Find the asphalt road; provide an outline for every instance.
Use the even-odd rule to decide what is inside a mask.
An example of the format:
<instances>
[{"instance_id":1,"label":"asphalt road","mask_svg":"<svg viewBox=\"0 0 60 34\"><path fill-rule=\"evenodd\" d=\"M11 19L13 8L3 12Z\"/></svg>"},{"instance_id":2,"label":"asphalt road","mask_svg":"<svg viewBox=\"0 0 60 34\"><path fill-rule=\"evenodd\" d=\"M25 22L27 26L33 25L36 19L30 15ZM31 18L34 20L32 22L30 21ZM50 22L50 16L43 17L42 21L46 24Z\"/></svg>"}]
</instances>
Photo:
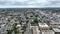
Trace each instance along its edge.
<instances>
[{"instance_id":1,"label":"asphalt road","mask_svg":"<svg viewBox=\"0 0 60 34\"><path fill-rule=\"evenodd\" d=\"M27 23L26 34L30 34L30 22Z\"/></svg>"}]
</instances>

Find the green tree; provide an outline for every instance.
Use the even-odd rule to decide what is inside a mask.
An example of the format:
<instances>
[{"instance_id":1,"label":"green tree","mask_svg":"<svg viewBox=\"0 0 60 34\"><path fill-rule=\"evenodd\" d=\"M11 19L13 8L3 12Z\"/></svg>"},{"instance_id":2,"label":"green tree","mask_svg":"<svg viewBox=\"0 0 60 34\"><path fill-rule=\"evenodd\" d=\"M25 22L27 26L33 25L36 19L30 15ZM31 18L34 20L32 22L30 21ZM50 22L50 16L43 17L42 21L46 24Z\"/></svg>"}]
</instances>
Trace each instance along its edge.
<instances>
[{"instance_id":1,"label":"green tree","mask_svg":"<svg viewBox=\"0 0 60 34\"><path fill-rule=\"evenodd\" d=\"M31 24L38 24L38 19L36 18L32 20L30 20Z\"/></svg>"},{"instance_id":2,"label":"green tree","mask_svg":"<svg viewBox=\"0 0 60 34\"><path fill-rule=\"evenodd\" d=\"M17 26L16 28L17 24L15 23L13 27L13 30L15 34L18 34L16 33L20 34L19 33Z\"/></svg>"},{"instance_id":3,"label":"green tree","mask_svg":"<svg viewBox=\"0 0 60 34\"><path fill-rule=\"evenodd\" d=\"M39 17L36 13L35 17Z\"/></svg>"},{"instance_id":4,"label":"green tree","mask_svg":"<svg viewBox=\"0 0 60 34\"><path fill-rule=\"evenodd\" d=\"M36 17L34 20L34 23L38 24L36 23L38 23L38 19Z\"/></svg>"},{"instance_id":5,"label":"green tree","mask_svg":"<svg viewBox=\"0 0 60 34\"><path fill-rule=\"evenodd\" d=\"M12 30L7 30L7 34L12 34Z\"/></svg>"},{"instance_id":6,"label":"green tree","mask_svg":"<svg viewBox=\"0 0 60 34\"><path fill-rule=\"evenodd\" d=\"M18 17L18 20L21 25L22 25L22 18L20 17Z\"/></svg>"}]
</instances>

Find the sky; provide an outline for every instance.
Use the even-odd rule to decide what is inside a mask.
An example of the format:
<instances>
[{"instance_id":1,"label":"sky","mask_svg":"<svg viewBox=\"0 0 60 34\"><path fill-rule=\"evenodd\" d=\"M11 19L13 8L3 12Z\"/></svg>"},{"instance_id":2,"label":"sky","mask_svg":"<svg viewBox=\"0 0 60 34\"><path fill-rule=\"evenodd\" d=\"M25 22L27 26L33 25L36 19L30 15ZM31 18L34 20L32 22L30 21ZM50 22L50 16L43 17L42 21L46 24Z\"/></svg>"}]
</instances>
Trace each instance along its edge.
<instances>
[{"instance_id":1,"label":"sky","mask_svg":"<svg viewBox=\"0 0 60 34\"><path fill-rule=\"evenodd\" d=\"M26 8L31 7L35 7L39 8L44 7L60 7L60 0L0 0L0 8L10 8L14 7L23 8L28 7Z\"/></svg>"}]
</instances>

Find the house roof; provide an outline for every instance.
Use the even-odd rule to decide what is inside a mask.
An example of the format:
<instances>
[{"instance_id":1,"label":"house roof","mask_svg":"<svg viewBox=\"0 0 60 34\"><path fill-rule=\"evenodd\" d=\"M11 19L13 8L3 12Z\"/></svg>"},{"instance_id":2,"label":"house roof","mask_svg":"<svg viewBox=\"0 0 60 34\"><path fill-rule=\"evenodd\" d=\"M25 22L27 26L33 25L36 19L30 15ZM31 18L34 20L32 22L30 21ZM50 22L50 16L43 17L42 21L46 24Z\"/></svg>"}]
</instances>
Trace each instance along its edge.
<instances>
[{"instance_id":1,"label":"house roof","mask_svg":"<svg viewBox=\"0 0 60 34\"><path fill-rule=\"evenodd\" d=\"M52 29L56 32L60 32L60 29L58 28L54 28Z\"/></svg>"}]
</instances>

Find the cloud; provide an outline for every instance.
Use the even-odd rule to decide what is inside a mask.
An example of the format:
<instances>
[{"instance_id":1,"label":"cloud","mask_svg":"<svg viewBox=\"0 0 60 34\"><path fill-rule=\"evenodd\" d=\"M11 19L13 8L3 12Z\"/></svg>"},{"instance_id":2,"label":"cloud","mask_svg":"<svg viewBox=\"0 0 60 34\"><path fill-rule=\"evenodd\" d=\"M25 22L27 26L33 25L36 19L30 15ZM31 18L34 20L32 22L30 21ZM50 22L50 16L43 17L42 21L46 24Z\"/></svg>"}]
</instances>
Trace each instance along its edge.
<instances>
[{"instance_id":1,"label":"cloud","mask_svg":"<svg viewBox=\"0 0 60 34\"><path fill-rule=\"evenodd\" d=\"M29 4L27 5L31 4L35 4L42 3L46 3L46 0L40 0L42 1L38 0L0 0L0 3L7 4L13 5L16 4L18 5L19 3L22 4Z\"/></svg>"},{"instance_id":2,"label":"cloud","mask_svg":"<svg viewBox=\"0 0 60 34\"><path fill-rule=\"evenodd\" d=\"M60 0L0 0L0 6L9 7L60 7Z\"/></svg>"}]
</instances>

